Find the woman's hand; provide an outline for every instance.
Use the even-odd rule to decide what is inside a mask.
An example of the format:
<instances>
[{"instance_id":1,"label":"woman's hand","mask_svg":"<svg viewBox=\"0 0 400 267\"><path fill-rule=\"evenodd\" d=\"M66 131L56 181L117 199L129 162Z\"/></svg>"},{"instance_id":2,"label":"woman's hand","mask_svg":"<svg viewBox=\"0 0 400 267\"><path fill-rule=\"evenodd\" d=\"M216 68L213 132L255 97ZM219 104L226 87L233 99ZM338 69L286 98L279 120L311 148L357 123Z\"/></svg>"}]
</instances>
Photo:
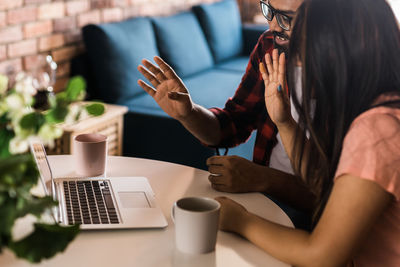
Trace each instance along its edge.
<instances>
[{"instance_id":1,"label":"woman's hand","mask_svg":"<svg viewBox=\"0 0 400 267\"><path fill-rule=\"evenodd\" d=\"M271 56L268 54L265 55L265 59L267 70L262 62L260 64L260 70L265 86L265 102L267 110L272 121L279 127L279 125L284 124L292 119L290 108L290 103L289 98L286 92L286 77L285 54L281 53L278 57L278 50L274 49L272 53L272 62L271 60Z\"/></svg>"},{"instance_id":2,"label":"woman's hand","mask_svg":"<svg viewBox=\"0 0 400 267\"><path fill-rule=\"evenodd\" d=\"M244 221L244 217L248 214L247 210L241 205L234 201L228 198L224 197L218 197L214 199L216 199L221 205L219 221L219 229L223 231L235 232L240 234L242 226Z\"/></svg>"},{"instance_id":3,"label":"woman's hand","mask_svg":"<svg viewBox=\"0 0 400 267\"><path fill-rule=\"evenodd\" d=\"M142 60L143 66L139 64L138 69L143 75L153 86L153 87L141 80L137 83L151 96L152 96L159 106L170 116L178 120L182 119L188 116L192 110L194 105L187 89L181 80L170 66L159 57L153 57L158 66L156 66L146 59Z\"/></svg>"}]
</instances>

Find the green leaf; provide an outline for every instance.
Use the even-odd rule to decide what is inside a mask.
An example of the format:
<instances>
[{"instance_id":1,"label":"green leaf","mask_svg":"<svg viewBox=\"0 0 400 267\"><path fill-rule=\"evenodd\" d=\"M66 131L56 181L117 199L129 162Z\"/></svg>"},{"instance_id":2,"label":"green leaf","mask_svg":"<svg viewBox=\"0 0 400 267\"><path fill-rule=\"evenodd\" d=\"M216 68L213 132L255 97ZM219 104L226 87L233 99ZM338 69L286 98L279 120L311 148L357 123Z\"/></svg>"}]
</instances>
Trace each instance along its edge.
<instances>
[{"instance_id":1,"label":"green leaf","mask_svg":"<svg viewBox=\"0 0 400 267\"><path fill-rule=\"evenodd\" d=\"M11 198L4 193L1 193L2 196L7 198L6 202L3 202L1 206L0 207L0 237L1 243L6 242L2 239L5 237L11 235L11 230L15 220L17 217L17 212L15 208L16 204L16 200Z\"/></svg>"},{"instance_id":2,"label":"green leaf","mask_svg":"<svg viewBox=\"0 0 400 267\"><path fill-rule=\"evenodd\" d=\"M0 129L0 159L6 158L10 156L11 155L9 151L9 144L11 140L15 135L13 131L5 128L1 128L3 129Z\"/></svg>"},{"instance_id":3,"label":"green leaf","mask_svg":"<svg viewBox=\"0 0 400 267\"><path fill-rule=\"evenodd\" d=\"M103 105L100 103L92 103L94 104L90 104L85 107L87 111L90 115L97 116L102 115L104 113L105 109L104 105Z\"/></svg>"},{"instance_id":4,"label":"green leaf","mask_svg":"<svg viewBox=\"0 0 400 267\"><path fill-rule=\"evenodd\" d=\"M7 124L9 122L9 118L7 116L7 112L6 112L1 116L0 117L0 125L3 126L2 124Z\"/></svg>"},{"instance_id":5,"label":"green leaf","mask_svg":"<svg viewBox=\"0 0 400 267\"><path fill-rule=\"evenodd\" d=\"M19 197L28 198L29 194L31 188L37 184L38 178L38 174L37 167L31 155L29 154L25 154L21 155L14 155L4 159L0 159L0 193L6 193L8 198L12 198Z\"/></svg>"},{"instance_id":6,"label":"green leaf","mask_svg":"<svg viewBox=\"0 0 400 267\"><path fill-rule=\"evenodd\" d=\"M45 122L45 119L43 115L41 113L34 112L24 115L20 122L20 125L22 129L29 130L34 130L36 133L40 128Z\"/></svg>"},{"instance_id":7,"label":"green leaf","mask_svg":"<svg viewBox=\"0 0 400 267\"><path fill-rule=\"evenodd\" d=\"M62 106L58 106L50 110L46 113L45 118L47 122L52 124L57 123L63 122L68 114L68 111L69 113L68 107Z\"/></svg>"},{"instance_id":8,"label":"green leaf","mask_svg":"<svg viewBox=\"0 0 400 267\"><path fill-rule=\"evenodd\" d=\"M82 76L75 76L70 79L67 86L66 93L69 100L73 101L80 100L78 99L85 91L86 87L86 83Z\"/></svg>"},{"instance_id":9,"label":"green leaf","mask_svg":"<svg viewBox=\"0 0 400 267\"><path fill-rule=\"evenodd\" d=\"M33 129L35 127L36 123L36 113L34 112L32 113L27 114L21 119L20 124L20 126L24 129Z\"/></svg>"},{"instance_id":10,"label":"green leaf","mask_svg":"<svg viewBox=\"0 0 400 267\"><path fill-rule=\"evenodd\" d=\"M68 96L66 91L61 92L56 94L55 104L56 106L58 105L62 105L64 106L69 104L71 102L68 100Z\"/></svg>"},{"instance_id":11,"label":"green leaf","mask_svg":"<svg viewBox=\"0 0 400 267\"><path fill-rule=\"evenodd\" d=\"M49 196L41 197L32 196L22 201L21 200L21 205L18 207L17 212L17 217L23 217L28 214L31 214L37 217L40 217L43 212L49 208L53 206L58 204L58 202L53 200L53 198Z\"/></svg>"},{"instance_id":12,"label":"green leaf","mask_svg":"<svg viewBox=\"0 0 400 267\"><path fill-rule=\"evenodd\" d=\"M76 236L79 232L79 225L64 227L57 224L52 225L36 223L34 226L34 232L25 238L19 241L15 242L10 242L9 247L18 257L23 258L31 262L36 263L40 262L42 259L51 258L56 254L65 250L68 245Z\"/></svg>"},{"instance_id":13,"label":"green leaf","mask_svg":"<svg viewBox=\"0 0 400 267\"><path fill-rule=\"evenodd\" d=\"M24 154L20 155L13 155L4 159L0 159L0 251L2 246L8 246L12 239L11 236L11 231L16 219L23 217L28 214L32 214L38 217L47 209L57 204L50 196L40 197L31 195L30 191L33 186L37 185L38 179L38 174L37 167L31 155L29 154Z\"/></svg>"}]
</instances>

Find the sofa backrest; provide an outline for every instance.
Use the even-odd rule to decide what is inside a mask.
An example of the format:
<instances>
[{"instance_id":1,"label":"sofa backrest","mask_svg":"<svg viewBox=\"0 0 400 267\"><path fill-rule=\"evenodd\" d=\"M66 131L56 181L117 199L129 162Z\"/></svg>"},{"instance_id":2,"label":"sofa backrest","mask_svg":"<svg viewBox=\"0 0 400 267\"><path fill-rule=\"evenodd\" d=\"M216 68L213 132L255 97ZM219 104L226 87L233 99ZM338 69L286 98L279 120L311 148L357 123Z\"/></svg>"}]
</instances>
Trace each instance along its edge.
<instances>
[{"instance_id":1,"label":"sofa backrest","mask_svg":"<svg viewBox=\"0 0 400 267\"><path fill-rule=\"evenodd\" d=\"M205 36L197 19L193 12L184 12L171 16L154 18L152 19L157 39L157 43L161 57L165 59L173 68L179 76L183 78L207 69L212 67L214 63L212 55Z\"/></svg>"},{"instance_id":2,"label":"sofa backrest","mask_svg":"<svg viewBox=\"0 0 400 267\"><path fill-rule=\"evenodd\" d=\"M140 94L146 93L137 83L137 79L144 79L137 69L143 58L150 59L157 55L165 59L175 70L180 77L184 78L213 67L214 63L218 63L241 54L243 49L242 26L240 20L240 16L236 0L223 0L212 4L203 4L193 7L192 11L179 13L171 16L151 18L147 17L134 18L126 21L96 25L88 25L83 28L83 39L86 47L91 77L90 85L93 98L98 98L109 103L122 104Z\"/></svg>"},{"instance_id":3,"label":"sofa backrest","mask_svg":"<svg viewBox=\"0 0 400 267\"><path fill-rule=\"evenodd\" d=\"M141 87L137 84L137 80L143 78L137 69L143 58L151 59L155 56L159 54L156 43L153 27L149 18L136 18L121 22L96 25L89 25L83 28L83 37L89 59L91 71L94 77L92 84L96 91L94 97L99 98L110 103L122 103L127 99L131 98L139 94L145 93Z\"/></svg>"},{"instance_id":4,"label":"sofa backrest","mask_svg":"<svg viewBox=\"0 0 400 267\"><path fill-rule=\"evenodd\" d=\"M243 53L243 47L242 24L239 9L236 0L225 0L209 4L202 4L193 7L193 10L201 24L211 50L216 64Z\"/></svg>"}]
</instances>

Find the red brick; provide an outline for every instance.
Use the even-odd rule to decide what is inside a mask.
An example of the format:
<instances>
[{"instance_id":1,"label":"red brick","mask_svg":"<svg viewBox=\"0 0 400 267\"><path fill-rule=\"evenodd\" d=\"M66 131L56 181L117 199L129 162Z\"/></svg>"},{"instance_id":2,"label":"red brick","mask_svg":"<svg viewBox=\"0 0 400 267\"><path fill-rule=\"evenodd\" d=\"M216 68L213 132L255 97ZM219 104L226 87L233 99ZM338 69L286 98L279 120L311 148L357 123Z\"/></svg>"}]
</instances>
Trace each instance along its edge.
<instances>
[{"instance_id":1,"label":"red brick","mask_svg":"<svg viewBox=\"0 0 400 267\"><path fill-rule=\"evenodd\" d=\"M60 77L61 76L69 76L70 72L70 62L66 62L64 63L58 64L58 66L57 70L56 75Z\"/></svg>"},{"instance_id":2,"label":"red brick","mask_svg":"<svg viewBox=\"0 0 400 267\"><path fill-rule=\"evenodd\" d=\"M59 19L54 20L54 31L57 32L63 32L71 30L76 28L76 18L75 16L73 17L67 17Z\"/></svg>"},{"instance_id":3,"label":"red brick","mask_svg":"<svg viewBox=\"0 0 400 267\"><path fill-rule=\"evenodd\" d=\"M102 22L112 22L119 21L123 19L123 13L121 8L112 8L110 9L106 9L102 10Z\"/></svg>"},{"instance_id":4,"label":"red brick","mask_svg":"<svg viewBox=\"0 0 400 267\"><path fill-rule=\"evenodd\" d=\"M7 10L18 7L21 7L23 3L23 0L0 0L0 10Z\"/></svg>"},{"instance_id":5,"label":"red brick","mask_svg":"<svg viewBox=\"0 0 400 267\"><path fill-rule=\"evenodd\" d=\"M39 41L39 51L47 51L56 48L58 48L64 45L64 38L62 34L56 34L48 36L44 37L41 37Z\"/></svg>"},{"instance_id":6,"label":"red brick","mask_svg":"<svg viewBox=\"0 0 400 267\"><path fill-rule=\"evenodd\" d=\"M41 19L51 19L60 18L64 17L65 11L65 6L63 2L57 2L53 3L45 4L39 6L38 13L38 18Z\"/></svg>"},{"instance_id":7,"label":"red brick","mask_svg":"<svg viewBox=\"0 0 400 267\"><path fill-rule=\"evenodd\" d=\"M180 6L173 7L172 5L148 4L149 3L142 4L135 5L130 8L129 12L127 11L126 10L125 17L138 16L155 16L166 15L179 12L180 10L184 10L184 7Z\"/></svg>"},{"instance_id":8,"label":"red brick","mask_svg":"<svg viewBox=\"0 0 400 267\"><path fill-rule=\"evenodd\" d=\"M32 4L38 4L51 2L51 0L25 0L25 5Z\"/></svg>"},{"instance_id":9,"label":"red brick","mask_svg":"<svg viewBox=\"0 0 400 267\"><path fill-rule=\"evenodd\" d=\"M57 77L54 87L54 92L56 92L56 93L64 90L66 87L68 83L69 79L69 77Z\"/></svg>"},{"instance_id":10,"label":"red brick","mask_svg":"<svg viewBox=\"0 0 400 267\"><path fill-rule=\"evenodd\" d=\"M0 27L2 27L6 26L6 13L4 12L0 12Z\"/></svg>"},{"instance_id":11,"label":"red brick","mask_svg":"<svg viewBox=\"0 0 400 267\"><path fill-rule=\"evenodd\" d=\"M124 11L124 17L125 19L128 18L140 16L140 12L138 8L136 7L128 7L130 8L125 8Z\"/></svg>"},{"instance_id":12,"label":"red brick","mask_svg":"<svg viewBox=\"0 0 400 267\"><path fill-rule=\"evenodd\" d=\"M26 56L23 59L23 66L25 70L30 70L43 66L45 66L46 62L46 57L47 53L42 53L44 54L38 54Z\"/></svg>"},{"instance_id":13,"label":"red brick","mask_svg":"<svg viewBox=\"0 0 400 267\"><path fill-rule=\"evenodd\" d=\"M8 10L7 17L8 24L15 24L27 22L31 21L35 21L37 16L37 8L33 6L29 6L31 7L26 7L18 9L14 9L9 11Z\"/></svg>"},{"instance_id":14,"label":"red brick","mask_svg":"<svg viewBox=\"0 0 400 267\"><path fill-rule=\"evenodd\" d=\"M66 9L67 15L76 15L81 13L86 12L90 10L90 5L89 0L78 0L80 1L75 1L67 2L66 5Z\"/></svg>"},{"instance_id":15,"label":"red brick","mask_svg":"<svg viewBox=\"0 0 400 267\"><path fill-rule=\"evenodd\" d=\"M68 44L76 43L81 42L83 38L82 39L82 34L80 29L76 29L65 33L64 34L65 43Z\"/></svg>"},{"instance_id":16,"label":"red brick","mask_svg":"<svg viewBox=\"0 0 400 267\"><path fill-rule=\"evenodd\" d=\"M10 58L17 57L34 54L37 52L37 40L35 39L29 39L31 40L26 40L11 44L8 45L8 57Z\"/></svg>"},{"instance_id":17,"label":"red brick","mask_svg":"<svg viewBox=\"0 0 400 267\"><path fill-rule=\"evenodd\" d=\"M146 0L128 0L130 5L134 5L141 4L145 3Z\"/></svg>"},{"instance_id":18,"label":"red brick","mask_svg":"<svg viewBox=\"0 0 400 267\"><path fill-rule=\"evenodd\" d=\"M7 46L3 45L1 46L0 47L0 60L4 60L5 59L7 55L6 54L6 47Z\"/></svg>"},{"instance_id":19,"label":"red brick","mask_svg":"<svg viewBox=\"0 0 400 267\"><path fill-rule=\"evenodd\" d=\"M96 10L89 12L78 15L78 27L82 27L88 24L99 24L100 22L100 12L99 10Z\"/></svg>"},{"instance_id":20,"label":"red brick","mask_svg":"<svg viewBox=\"0 0 400 267\"><path fill-rule=\"evenodd\" d=\"M0 28L0 44L3 43L5 43L17 41L21 40L23 38L21 26L11 26L13 27Z\"/></svg>"},{"instance_id":21,"label":"red brick","mask_svg":"<svg viewBox=\"0 0 400 267\"><path fill-rule=\"evenodd\" d=\"M73 58L77 55L77 46L66 46L68 47L63 47L63 48L52 51L52 56L54 61L59 62L61 62L69 60Z\"/></svg>"},{"instance_id":22,"label":"red brick","mask_svg":"<svg viewBox=\"0 0 400 267\"><path fill-rule=\"evenodd\" d=\"M9 61L4 61L0 62L0 73L5 74L14 74L21 71L22 69L22 63L21 58L16 58L18 59L7 60Z\"/></svg>"},{"instance_id":23,"label":"red brick","mask_svg":"<svg viewBox=\"0 0 400 267\"><path fill-rule=\"evenodd\" d=\"M49 34L53 31L53 26L51 20L46 20L48 21L41 21L25 24L24 29L24 34L25 38L29 38L34 37L41 36Z\"/></svg>"},{"instance_id":24,"label":"red brick","mask_svg":"<svg viewBox=\"0 0 400 267\"><path fill-rule=\"evenodd\" d=\"M113 7L125 7L129 6L129 0L110 0L111 2L110 6Z\"/></svg>"},{"instance_id":25,"label":"red brick","mask_svg":"<svg viewBox=\"0 0 400 267\"><path fill-rule=\"evenodd\" d=\"M111 6L110 4L110 0L91 0L91 9L97 9L106 8Z\"/></svg>"},{"instance_id":26,"label":"red brick","mask_svg":"<svg viewBox=\"0 0 400 267\"><path fill-rule=\"evenodd\" d=\"M153 4L141 4L143 5L132 7L134 8L138 10L138 12L137 10L139 16L152 16L165 15L173 12L172 7L166 6L157 5ZM175 12L178 12L178 10L175 10Z\"/></svg>"}]
</instances>

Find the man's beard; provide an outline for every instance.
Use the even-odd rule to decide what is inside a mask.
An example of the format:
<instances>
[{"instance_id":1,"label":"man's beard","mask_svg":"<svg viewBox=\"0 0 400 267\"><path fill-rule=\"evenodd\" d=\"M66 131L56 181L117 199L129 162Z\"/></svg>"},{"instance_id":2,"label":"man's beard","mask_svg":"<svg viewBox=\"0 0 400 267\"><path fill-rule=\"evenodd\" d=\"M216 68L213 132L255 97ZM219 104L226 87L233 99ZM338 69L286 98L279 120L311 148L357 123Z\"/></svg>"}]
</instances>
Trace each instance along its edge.
<instances>
[{"instance_id":1,"label":"man's beard","mask_svg":"<svg viewBox=\"0 0 400 267\"><path fill-rule=\"evenodd\" d=\"M288 39L289 41L289 36L283 33L278 32L274 31L273 33L274 37L273 42L274 48L278 49L279 54L281 54L283 52L285 53L285 57L289 56L288 55L289 49L288 45L282 46L277 44L275 41L277 37L277 36Z\"/></svg>"}]
</instances>

